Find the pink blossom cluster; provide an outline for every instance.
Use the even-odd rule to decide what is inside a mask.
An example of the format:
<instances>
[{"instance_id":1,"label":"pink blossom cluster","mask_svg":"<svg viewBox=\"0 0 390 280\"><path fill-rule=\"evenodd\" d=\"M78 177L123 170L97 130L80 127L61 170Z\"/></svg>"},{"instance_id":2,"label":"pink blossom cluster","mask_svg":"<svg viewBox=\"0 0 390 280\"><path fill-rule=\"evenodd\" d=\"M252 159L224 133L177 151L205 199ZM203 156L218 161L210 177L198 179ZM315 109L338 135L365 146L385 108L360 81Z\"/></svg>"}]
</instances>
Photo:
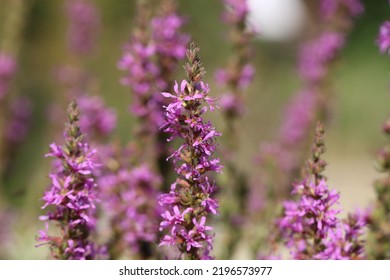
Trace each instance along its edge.
<instances>
[{"instance_id":1,"label":"pink blossom cluster","mask_svg":"<svg viewBox=\"0 0 390 280\"><path fill-rule=\"evenodd\" d=\"M54 258L59 259L93 259L97 257L99 253L98 247L90 240L96 225L95 214L97 201L97 186L93 174L96 169L100 164L98 161L97 151L90 149L89 145L83 141L83 136L78 125L79 115L76 102L74 100L69 107L68 112L69 122L64 134L65 140L65 144L61 146L54 143L50 145L50 152L45 156L54 158L56 162L54 170L49 176L51 180L50 186L42 198L44 202L43 209L50 207L46 215L41 216L40 219L46 222L46 229L39 232L38 241L42 244L49 244ZM52 236L49 232L49 222L55 222L60 229L60 236Z\"/></svg>"},{"instance_id":2,"label":"pink blossom cluster","mask_svg":"<svg viewBox=\"0 0 390 280\"><path fill-rule=\"evenodd\" d=\"M216 148L215 137L221 136L210 123L204 121L202 116L207 109L214 110L214 99L208 96L209 86L201 81L204 71L198 57L199 50L193 43L187 53L188 62L185 68L190 80L184 80L179 84L175 83L174 94L168 93L162 93L166 98L170 98L171 102L166 107L165 121L162 129L172 136L168 140L181 139L182 143L171 156L175 165L177 179L171 186L171 191L167 194L160 195L160 204L167 210L162 214L163 220L160 225L160 230L164 230L165 234L160 245L175 245L179 250L182 256L192 259L209 259L212 246L213 237L210 233L211 227L206 225L206 219L209 214L217 215L218 202L212 196L216 189L212 179L206 174L211 171L220 172L222 167L218 159L213 157Z\"/></svg>"}]
</instances>

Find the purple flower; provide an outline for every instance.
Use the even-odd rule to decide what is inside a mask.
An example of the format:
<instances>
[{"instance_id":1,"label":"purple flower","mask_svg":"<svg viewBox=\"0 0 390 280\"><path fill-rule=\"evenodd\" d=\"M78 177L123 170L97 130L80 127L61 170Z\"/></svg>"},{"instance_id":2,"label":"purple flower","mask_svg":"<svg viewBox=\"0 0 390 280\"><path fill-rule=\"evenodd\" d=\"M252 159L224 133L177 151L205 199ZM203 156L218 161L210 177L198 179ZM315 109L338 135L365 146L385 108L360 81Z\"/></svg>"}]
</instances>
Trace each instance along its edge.
<instances>
[{"instance_id":1,"label":"purple flower","mask_svg":"<svg viewBox=\"0 0 390 280\"><path fill-rule=\"evenodd\" d=\"M316 113L317 101L317 92L313 90L303 90L296 95L288 105L285 111L284 121L279 131L281 144L290 146L295 144L300 143L306 138L308 131L312 125Z\"/></svg>"},{"instance_id":2,"label":"purple flower","mask_svg":"<svg viewBox=\"0 0 390 280\"><path fill-rule=\"evenodd\" d=\"M364 241L360 238L365 234L365 228L367 224L369 214L366 212L357 211L356 213L348 215L347 219L339 222L334 230L330 231L328 237L324 241L325 249L313 257L316 259L348 260L353 259L365 259Z\"/></svg>"},{"instance_id":3,"label":"purple flower","mask_svg":"<svg viewBox=\"0 0 390 280\"><path fill-rule=\"evenodd\" d=\"M51 184L49 188L45 193L43 197L44 204L43 209L49 207L52 209L39 219L50 222L51 221L56 222L60 229L60 236L53 236L48 233L48 227L39 233L38 241L44 244L49 244L54 259L93 259L97 257L98 253L98 249L90 239L90 236L95 229L95 210L97 201L96 192L97 185L93 176L93 173L100 164L95 150L91 150L87 143L83 142L83 136L78 126L79 114L76 101L73 101L68 108L68 114L69 122L64 133L65 141L65 146L60 146L54 143L50 145L50 151L46 156L55 158L55 160L62 163L50 174Z\"/></svg>"},{"instance_id":4,"label":"purple flower","mask_svg":"<svg viewBox=\"0 0 390 280\"><path fill-rule=\"evenodd\" d=\"M131 106L131 110L137 117L145 122L144 130L151 132L157 130L162 121L162 115L158 108L158 98L154 98L158 93L159 89L165 87L165 81L160 76L160 69L153 59L156 52L156 48L154 43L142 44L136 36L134 35L130 42L125 48L124 54L117 67L121 70L126 71L127 75L121 79L123 85L130 87L133 92L133 101Z\"/></svg>"},{"instance_id":5,"label":"purple flower","mask_svg":"<svg viewBox=\"0 0 390 280\"><path fill-rule=\"evenodd\" d=\"M329 32L321 34L321 36L313 41L307 43L301 48L299 58L299 71L302 78L310 83L316 83L327 75L328 69L328 64L331 60L335 58L339 51L345 44L345 38L342 34L334 32Z\"/></svg>"},{"instance_id":6,"label":"purple flower","mask_svg":"<svg viewBox=\"0 0 390 280\"><path fill-rule=\"evenodd\" d=\"M181 29L185 23L184 19L176 14L174 10L169 13L152 19L152 38L156 45L156 53L162 57L171 58L177 60L184 59L186 51L186 47L189 41L189 35L181 33Z\"/></svg>"},{"instance_id":7,"label":"purple flower","mask_svg":"<svg viewBox=\"0 0 390 280\"><path fill-rule=\"evenodd\" d=\"M176 245L181 254L190 259L208 259L212 246L213 236L208 233L212 228L205 225L206 217L210 214L217 214L218 202L211 197L216 188L210 181L207 175L208 171L220 172L222 167L217 159L211 158L216 148L215 137L221 136L210 123L204 121L202 116L207 109L212 111L215 105L214 99L208 96L209 87L201 81L204 71L198 57L199 50L193 42L187 53L188 62L185 67L189 80L183 80L180 84L176 83L174 87L174 94L165 92L161 94L172 101L166 106L165 121L161 128L172 136L169 140L181 139L182 143L171 156L173 160L178 177L175 183L171 185L171 192L160 196L160 204L167 209L162 215L163 219L160 225L160 230L167 230L168 232L161 241L160 246L167 245L167 246Z\"/></svg>"},{"instance_id":8,"label":"purple flower","mask_svg":"<svg viewBox=\"0 0 390 280\"><path fill-rule=\"evenodd\" d=\"M385 21L380 28L379 35L377 41L379 47L381 52L384 53L388 52L389 54L390 42L390 21Z\"/></svg>"},{"instance_id":9,"label":"purple flower","mask_svg":"<svg viewBox=\"0 0 390 280\"><path fill-rule=\"evenodd\" d=\"M245 89L249 86L253 79L255 73L255 69L252 65L248 64L242 68L242 69L238 83L239 87L243 89Z\"/></svg>"},{"instance_id":10,"label":"purple flower","mask_svg":"<svg viewBox=\"0 0 390 280\"><path fill-rule=\"evenodd\" d=\"M32 105L30 99L26 97L19 97L12 100L10 106L10 118L7 124L5 136L6 136L7 140L13 143L18 143L22 142L25 138L28 131L29 126L28 126L32 111Z\"/></svg>"},{"instance_id":11,"label":"purple flower","mask_svg":"<svg viewBox=\"0 0 390 280\"><path fill-rule=\"evenodd\" d=\"M221 107L228 122L231 123L237 117L241 116L244 112L244 97L243 93L248 87L252 81L255 73L255 69L249 62L252 52L249 46L253 33L246 29L246 18L248 13L247 0L224 0L222 1L225 5L225 9L222 17L226 24L228 24L231 33L229 38L233 45L235 52L231 59L229 64L223 69L218 69L215 73L215 82L221 87L225 88L226 92L221 97ZM227 125L233 128L233 125Z\"/></svg>"},{"instance_id":12,"label":"purple flower","mask_svg":"<svg viewBox=\"0 0 390 280\"><path fill-rule=\"evenodd\" d=\"M161 178L147 165L134 166L130 160L134 155L134 151L128 148L116 148L110 145L106 147L102 147L102 161L107 162L100 172L98 179L98 183L102 190L102 197L103 205L111 227L111 235L108 245L108 249L111 259L122 257L129 253L133 256L138 255L143 258L147 258L146 253L142 251L146 244L152 245L157 241L158 227L158 218L160 211L157 202L157 190L161 182Z\"/></svg>"},{"instance_id":13,"label":"purple flower","mask_svg":"<svg viewBox=\"0 0 390 280\"><path fill-rule=\"evenodd\" d=\"M334 17L337 13L339 9L343 9L347 12L349 16L353 17L357 17L361 15L364 11L364 7L361 1L362 0L321 0L320 4L320 8L321 14L325 19L330 19Z\"/></svg>"},{"instance_id":14,"label":"purple flower","mask_svg":"<svg viewBox=\"0 0 390 280\"><path fill-rule=\"evenodd\" d=\"M285 201L283 204L284 212L283 216L277 223L279 228L280 234L294 259L355 259L363 257L363 253L362 244L360 238L363 233L363 228L366 224L367 216L362 214L350 215L346 221L340 221L337 216L340 211L337 206L339 202L339 194L334 190L330 190L322 173L327 163L320 158L325 151L323 136L324 132L322 125L318 124L316 128L316 132L311 159L307 161L306 177L301 183L295 184L292 193L297 196L297 201Z\"/></svg>"},{"instance_id":15,"label":"purple flower","mask_svg":"<svg viewBox=\"0 0 390 280\"><path fill-rule=\"evenodd\" d=\"M0 52L0 102L4 98L9 88L10 84L10 83L14 77L16 70L17 67L15 59L10 55L3 53Z\"/></svg>"},{"instance_id":16,"label":"purple flower","mask_svg":"<svg viewBox=\"0 0 390 280\"><path fill-rule=\"evenodd\" d=\"M133 101L131 106L131 110L142 123L142 127L141 132L149 134L156 133L161 125L163 120L163 110L162 106L164 102L160 92L165 90L172 81L172 73L175 69L178 61L185 56L186 47L189 40L189 36L180 32L185 22L182 17L177 15L174 3L170 1L163 1L162 5L159 10L159 14L154 18L150 19L146 8L141 4L137 6L139 16L137 19L137 25L131 38L129 43L125 46L123 55L117 67L127 73L121 80L122 84L129 87L133 93ZM152 22L149 28L148 18Z\"/></svg>"},{"instance_id":17,"label":"purple flower","mask_svg":"<svg viewBox=\"0 0 390 280\"><path fill-rule=\"evenodd\" d=\"M97 96L81 96L79 99L80 119L80 128L87 136L91 137L95 136L99 137L103 137L109 135L113 131L116 126L116 113L111 109L106 108L105 104L101 98Z\"/></svg>"},{"instance_id":18,"label":"purple flower","mask_svg":"<svg viewBox=\"0 0 390 280\"><path fill-rule=\"evenodd\" d=\"M226 10L224 14L223 15L223 20L228 23L232 23L245 22L248 12L247 0L223 0L223 1L226 6Z\"/></svg>"},{"instance_id":19,"label":"purple flower","mask_svg":"<svg viewBox=\"0 0 390 280\"><path fill-rule=\"evenodd\" d=\"M95 49L98 32L100 25L100 16L98 11L96 7L92 1L86 0L70 0L67 4L67 12L70 22L68 33L69 41L69 45L71 50L78 54L84 55L89 53Z\"/></svg>"}]
</instances>

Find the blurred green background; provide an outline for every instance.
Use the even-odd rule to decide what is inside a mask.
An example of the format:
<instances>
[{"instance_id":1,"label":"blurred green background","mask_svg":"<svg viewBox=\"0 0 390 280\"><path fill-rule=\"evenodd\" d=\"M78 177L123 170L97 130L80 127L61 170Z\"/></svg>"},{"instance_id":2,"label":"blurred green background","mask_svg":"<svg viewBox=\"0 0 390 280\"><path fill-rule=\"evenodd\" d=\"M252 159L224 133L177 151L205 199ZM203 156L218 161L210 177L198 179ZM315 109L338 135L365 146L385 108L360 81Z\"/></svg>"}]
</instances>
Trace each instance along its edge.
<instances>
[{"instance_id":1,"label":"blurred green background","mask_svg":"<svg viewBox=\"0 0 390 280\"><path fill-rule=\"evenodd\" d=\"M389 1L373 1L365 0L366 12L357 22L332 76L336 91L333 110L333 118L327 130L328 151L326 155L329 165L327 173L331 187L341 190L341 202L344 209L367 206L373 198L372 181L379 174L375 171L373 160L374 151L387 141L381 134L381 126L390 111L389 81L390 75L390 61L387 56L379 54L375 41L380 24L390 17ZM36 232L44 226L38 219L42 203L40 199L49 182L47 178L50 160L43 158L53 140L46 110L63 92L52 75L55 68L67 63L71 58L67 50L66 37L67 20L64 10L64 1L40 0L26 0L29 6L26 13L19 54L20 66L11 94L25 95L32 98L34 106L30 132L14 159L14 167L6 183L8 196L18 211L12 243L11 258L22 259L46 258L47 248L34 248ZM253 42L255 53L254 61L257 70L255 80L248 93L247 114L240 122L239 131L242 138L238 161L248 173L255 173L254 157L262 141L271 141L275 138L285 104L300 87L300 81L295 69L297 42L272 43L258 39ZM107 104L118 111L118 127L115 133L122 141L129 141L134 119L127 110L131 100L130 92L118 82L122 74L115 66L121 55L122 47L131 34L134 18L135 1L121 0L95 0L101 12L102 24L98 50L88 59L87 67L98 78L100 90ZM201 56L207 72L206 81L210 83L213 96L221 94L214 85L213 74L216 69L225 65L231 50L224 38L225 26L219 19L223 8L220 0L179 0L180 10L189 20L186 30L201 48ZM4 19L9 3L13 0L0 0L0 16ZM221 126L221 116L213 115L217 128ZM185 77L179 70L178 79ZM57 128L64 123L56 123Z\"/></svg>"}]
</instances>

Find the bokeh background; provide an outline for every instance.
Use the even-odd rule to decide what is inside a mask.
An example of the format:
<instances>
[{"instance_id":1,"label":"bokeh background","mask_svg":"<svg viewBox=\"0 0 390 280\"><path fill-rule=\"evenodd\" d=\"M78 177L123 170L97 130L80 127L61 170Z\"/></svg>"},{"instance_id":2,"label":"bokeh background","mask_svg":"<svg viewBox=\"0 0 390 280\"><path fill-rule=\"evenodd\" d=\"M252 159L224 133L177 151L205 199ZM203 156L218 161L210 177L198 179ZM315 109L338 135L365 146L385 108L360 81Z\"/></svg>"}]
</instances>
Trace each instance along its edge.
<instances>
[{"instance_id":1,"label":"bokeh background","mask_svg":"<svg viewBox=\"0 0 390 280\"><path fill-rule=\"evenodd\" d=\"M366 13L358 19L332 75L335 91L332 120L327 129L326 137L328 149L325 157L329 164L326 172L331 187L340 191L342 208L347 210L367 206L374 197L372 182L378 174L374 164L374 151L386 141L381 132L381 126L390 111L389 81L390 77L390 62L387 56L379 54L376 39L380 24L390 17L388 0L365 0ZM48 108L60 99L59 95L64 94L53 74L56 68L68 62L72 58L68 52L66 40L67 20L65 12L65 0L25 0L27 7L24 18L24 26L19 45L19 69L10 94L30 96L33 104L33 114L30 120L31 127L25 141L14 156L13 167L7 175L4 194L17 211L13 225L11 259L27 259L46 258L47 248L35 248L35 236L43 224L38 218L42 204L40 198L49 182L47 178L50 162L44 155L53 139L52 126L63 127L63 122L53 123L49 121ZM262 141L273 141L281 121L283 109L290 97L300 89L300 81L296 69L296 54L300 36L310 27L302 19L303 26L296 36L286 31L287 37L280 35L275 41L260 36L253 41L255 56L253 62L256 67L255 81L249 88L246 117L240 121L239 130L242 140L237 160L245 169L248 174L255 173L257 167L253 162ZM115 108L118 114L118 125L114 137L124 142L130 140L134 117L127 111L132 97L128 89L118 84L122 73L115 67L121 55L122 47L131 34L134 18L135 1L121 0L94 0L101 11L102 22L98 50L88 59L86 67L98 78L100 91L108 106ZM210 84L214 97L221 94L214 85L213 74L216 69L225 65L231 50L224 36L226 28L221 21L222 3L218 0L179 0L180 12L188 18L186 29L201 48L201 56L207 72L206 81ZM282 0L278 1L282 4L270 10L263 19L264 27L272 35L272 24L283 30L283 20L295 10L285 8ZM1 21L11 11L7 8L13 0L0 0L0 42L6 31ZM221 125L221 117L217 113L214 117L217 128ZM306 12L301 10L295 17L299 19ZM178 79L185 77L179 70ZM258 0L258 2L271 2L275 0ZM67 104L59 104L64 111Z\"/></svg>"}]
</instances>

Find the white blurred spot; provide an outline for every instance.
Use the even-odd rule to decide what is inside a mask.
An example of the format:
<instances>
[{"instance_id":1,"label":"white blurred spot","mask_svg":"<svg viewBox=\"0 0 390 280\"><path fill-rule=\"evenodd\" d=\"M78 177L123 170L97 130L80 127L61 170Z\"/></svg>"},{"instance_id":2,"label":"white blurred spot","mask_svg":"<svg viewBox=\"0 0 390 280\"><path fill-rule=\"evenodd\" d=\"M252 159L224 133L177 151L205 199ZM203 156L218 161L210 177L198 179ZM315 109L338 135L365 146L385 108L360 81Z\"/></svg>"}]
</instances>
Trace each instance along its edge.
<instances>
[{"instance_id":1,"label":"white blurred spot","mask_svg":"<svg viewBox=\"0 0 390 280\"><path fill-rule=\"evenodd\" d=\"M249 16L248 21L259 33L259 37L271 41L287 41L296 37L303 28L306 18L306 11L304 3L300 0L248 0Z\"/></svg>"}]
</instances>

